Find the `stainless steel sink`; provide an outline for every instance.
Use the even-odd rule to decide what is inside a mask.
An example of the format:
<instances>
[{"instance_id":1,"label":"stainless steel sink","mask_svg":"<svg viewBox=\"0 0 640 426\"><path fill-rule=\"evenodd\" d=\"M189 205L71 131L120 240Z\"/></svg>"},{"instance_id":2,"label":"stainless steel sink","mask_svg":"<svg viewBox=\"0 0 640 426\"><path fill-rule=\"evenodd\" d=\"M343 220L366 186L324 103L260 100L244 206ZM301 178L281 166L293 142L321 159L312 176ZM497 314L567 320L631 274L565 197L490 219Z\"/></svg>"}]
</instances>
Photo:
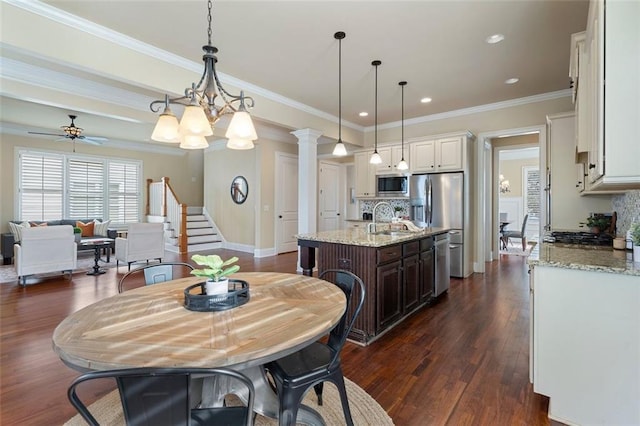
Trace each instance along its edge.
<instances>
[{"instance_id":1,"label":"stainless steel sink","mask_svg":"<svg viewBox=\"0 0 640 426\"><path fill-rule=\"evenodd\" d=\"M384 231L379 231L372 234L375 235L381 235L396 236L400 236L412 234L414 232L412 232L408 230L382 230Z\"/></svg>"}]
</instances>

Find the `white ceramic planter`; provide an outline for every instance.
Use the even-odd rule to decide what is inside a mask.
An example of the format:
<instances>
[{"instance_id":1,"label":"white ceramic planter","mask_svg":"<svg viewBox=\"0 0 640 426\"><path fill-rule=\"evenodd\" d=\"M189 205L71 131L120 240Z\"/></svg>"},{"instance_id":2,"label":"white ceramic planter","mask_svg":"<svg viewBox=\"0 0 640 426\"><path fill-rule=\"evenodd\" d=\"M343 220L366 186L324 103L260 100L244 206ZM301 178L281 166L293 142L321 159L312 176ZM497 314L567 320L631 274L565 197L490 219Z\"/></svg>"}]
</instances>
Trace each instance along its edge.
<instances>
[{"instance_id":1,"label":"white ceramic planter","mask_svg":"<svg viewBox=\"0 0 640 426\"><path fill-rule=\"evenodd\" d=\"M207 295L225 294L228 293L228 279L216 282L211 280L207 280L205 284L205 291Z\"/></svg>"},{"instance_id":2,"label":"white ceramic planter","mask_svg":"<svg viewBox=\"0 0 640 426\"><path fill-rule=\"evenodd\" d=\"M640 263L640 245L634 245L633 248L633 261L636 263Z\"/></svg>"}]
</instances>

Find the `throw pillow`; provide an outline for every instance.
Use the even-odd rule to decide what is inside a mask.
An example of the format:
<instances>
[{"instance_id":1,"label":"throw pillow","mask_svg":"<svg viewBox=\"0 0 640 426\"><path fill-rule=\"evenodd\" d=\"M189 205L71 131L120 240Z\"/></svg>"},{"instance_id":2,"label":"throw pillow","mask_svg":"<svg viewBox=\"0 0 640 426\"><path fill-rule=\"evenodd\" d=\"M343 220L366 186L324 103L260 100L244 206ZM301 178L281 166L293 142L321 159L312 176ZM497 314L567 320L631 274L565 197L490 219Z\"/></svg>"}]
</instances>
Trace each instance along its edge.
<instances>
[{"instance_id":1,"label":"throw pillow","mask_svg":"<svg viewBox=\"0 0 640 426\"><path fill-rule=\"evenodd\" d=\"M76 221L76 227L80 228L82 231L81 237L90 237L94 236L94 222L84 223L80 221Z\"/></svg>"},{"instance_id":2,"label":"throw pillow","mask_svg":"<svg viewBox=\"0 0 640 426\"><path fill-rule=\"evenodd\" d=\"M38 223L36 222L29 222L31 227L35 227L48 226L47 222Z\"/></svg>"},{"instance_id":3,"label":"throw pillow","mask_svg":"<svg viewBox=\"0 0 640 426\"><path fill-rule=\"evenodd\" d=\"M111 221L111 220L100 222L100 221L96 219L93 221L94 225L94 229L93 231L94 235L108 237L107 233L108 227Z\"/></svg>"},{"instance_id":4,"label":"throw pillow","mask_svg":"<svg viewBox=\"0 0 640 426\"><path fill-rule=\"evenodd\" d=\"M12 233L14 238L14 242L19 243L21 240L22 234L22 230L25 228L29 228L30 226L29 222L25 221L22 223L18 224L11 222L9 222L10 229Z\"/></svg>"}]
</instances>

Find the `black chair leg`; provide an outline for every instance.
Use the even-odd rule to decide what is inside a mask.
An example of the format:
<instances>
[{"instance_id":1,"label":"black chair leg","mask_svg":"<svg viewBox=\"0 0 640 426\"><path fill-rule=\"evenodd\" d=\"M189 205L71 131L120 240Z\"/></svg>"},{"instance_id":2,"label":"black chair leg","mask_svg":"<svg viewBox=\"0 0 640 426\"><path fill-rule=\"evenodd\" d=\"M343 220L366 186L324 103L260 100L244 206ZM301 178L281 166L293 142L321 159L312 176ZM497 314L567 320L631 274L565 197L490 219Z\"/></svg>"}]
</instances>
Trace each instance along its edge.
<instances>
[{"instance_id":1,"label":"black chair leg","mask_svg":"<svg viewBox=\"0 0 640 426\"><path fill-rule=\"evenodd\" d=\"M298 407L304 394L304 389L286 388L281 383L278 387L278 391L280 403L278 420L279 422L279 426L292 426L296 424Z\"/></svg>"},{"instance_id":2,"label":"black chair leg","mask_svg":"<svg viewBox=\"0 0 640 426\"><path fill-rule=\"evenodd\" d=\"M352 426L354 425L351 414L343 376L341 371L334 375L333 380L336 385L340 395L343 411L345 417L346 425L348 426Z\"/></svg>"},{"instance_id":3,"label":"black chair leg","mask_svg":"<svg viewBox=\"0 0 640 426\"><path fill-rule=\"evenodd\" d=\"M322 396L323 390L323 382L320 382L314 386L314 390L316 394L318 401L318 405L321 406L323 405L323 400Z\"/></svg>"}]
</instances>

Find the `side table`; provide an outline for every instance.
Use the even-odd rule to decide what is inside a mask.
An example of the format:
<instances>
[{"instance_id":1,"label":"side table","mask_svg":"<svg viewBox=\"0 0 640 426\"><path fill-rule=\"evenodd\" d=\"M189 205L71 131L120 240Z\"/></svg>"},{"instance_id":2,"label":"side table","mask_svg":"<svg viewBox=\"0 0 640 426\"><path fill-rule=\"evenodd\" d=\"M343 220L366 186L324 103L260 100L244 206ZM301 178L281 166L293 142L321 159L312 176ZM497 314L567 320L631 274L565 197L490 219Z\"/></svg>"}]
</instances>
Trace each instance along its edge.
<instances>
[{"instance_id":1,"label":"side table","mask_svg":"<svg viewBox=\"0 0 640 426\"><path fill-rule=\"evenodd\" d=\"M78 245L85 247L94 249L94 265L92 270L88 271L86 275L97 275L104 274L106 271L100 268L98 263L100 259L100 250L104 248L109 249L114 240L109 238L104 238L102 239L94 239L81 241ZM110 250L105 250L107 258L107 264L110 260Z\"/></svg>"}]
</instances>

